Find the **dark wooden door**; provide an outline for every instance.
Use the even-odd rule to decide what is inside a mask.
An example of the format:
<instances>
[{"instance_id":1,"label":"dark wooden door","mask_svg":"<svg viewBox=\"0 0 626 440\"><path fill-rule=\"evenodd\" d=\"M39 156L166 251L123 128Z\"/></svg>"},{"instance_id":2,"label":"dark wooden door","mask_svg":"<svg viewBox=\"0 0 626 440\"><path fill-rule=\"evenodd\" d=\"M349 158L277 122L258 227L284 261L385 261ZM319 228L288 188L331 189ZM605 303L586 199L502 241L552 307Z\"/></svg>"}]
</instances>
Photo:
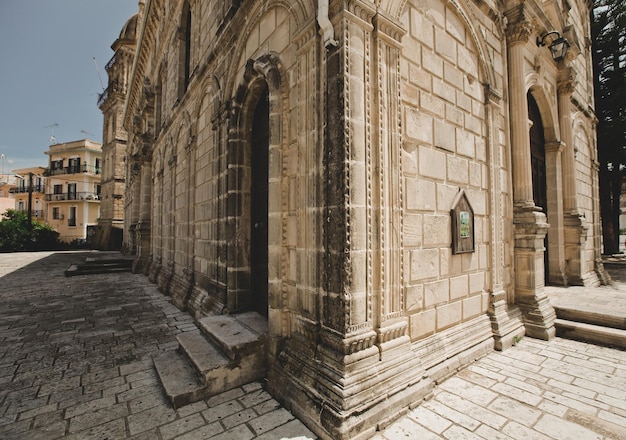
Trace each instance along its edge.
<instances>
[{"instance_id":1,"label":"dark wooden door","mask_svg":"<svg viewBox=\"0 0 626 440\"><path fill-rule=\"evenodd\" d=\"M252 308L264 316L268 316L268 183L269 161L269 98L267 88L261 95L255 111L251 136L251 248L250 256L251 274L251 286Z\"/></svg>"}]
</instances>

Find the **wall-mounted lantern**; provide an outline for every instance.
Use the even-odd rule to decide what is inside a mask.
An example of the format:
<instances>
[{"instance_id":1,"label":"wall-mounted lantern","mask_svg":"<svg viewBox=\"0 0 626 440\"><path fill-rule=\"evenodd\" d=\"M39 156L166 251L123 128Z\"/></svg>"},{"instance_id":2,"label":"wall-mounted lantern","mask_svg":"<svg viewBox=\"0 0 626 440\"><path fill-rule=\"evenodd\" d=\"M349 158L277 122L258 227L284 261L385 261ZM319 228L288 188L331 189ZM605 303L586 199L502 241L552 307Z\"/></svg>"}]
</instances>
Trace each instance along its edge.
<instances>
[{"instance_id":1,"label":"wall-mounted lantern","mask_svg":"<svg viewBox=\"0 0 626 440\"><path fill-rule=\"evenodd\" d=\"M537 46L545 46L546 44L545 39L549 36L556 35L548 47L550 49L552 56L555 61L559 61L564 59L571 44L557 31L552 31L542 35L541 37L537 37L536 42Z\"/></svg>"}]
</instances>

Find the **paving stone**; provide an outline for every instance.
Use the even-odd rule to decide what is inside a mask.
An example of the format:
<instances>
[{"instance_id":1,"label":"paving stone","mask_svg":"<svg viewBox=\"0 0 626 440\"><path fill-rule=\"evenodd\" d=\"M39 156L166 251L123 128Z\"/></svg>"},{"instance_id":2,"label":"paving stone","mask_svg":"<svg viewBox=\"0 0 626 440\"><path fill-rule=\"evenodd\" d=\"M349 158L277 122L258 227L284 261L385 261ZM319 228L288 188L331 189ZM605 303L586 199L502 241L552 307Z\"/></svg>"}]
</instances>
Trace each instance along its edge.
<instances>
[{"instance_id":1,"label":"paving stone","mask_svg":"<svg viewBox=\"0 0 626 440\"><path fill-rule=\"evenodd\" d=\"M96 399L90 401L66 408L65 417L69 419L76 416L94 411L103 408L107 408L112 406L117 403L115 397L110 396Z\"/></svg>"},{"instance_id":2,"label":"paving stone","mask_svg":"<svg viewBox=\"0 0 626 440\"><path fill-rule=\"evenodd\" d=\"M88 429L94 426L120 418L122 418L128 415L128 410L125 404L117 404L112 406L100 409L94 411L79 415L70 419L69 433L75 433L80 432Z\"/></svg>"},{"instance_id":3,"label":"paving stone","mask_svg":"<svg viewBox=\"0 0 626 440\"><path fill-rule=\"evenodd\" d=\"M248 422L253 419L257 417L257 415L253 409L247 409L235 413L222 419L221 421L224 426L227 430L231 428L240 424Z\"/></svg>"},{"instance_id":4,"label":"paving stone","mask_svg":"<svg viewBox=\"0 0 626 440\"><path fill-rule=\"evenodd\" d=\"M112 440L115 439L126 438L126 427L124 418L120 418L103 424L93 427L81 432L63 437L66 440L104 440L108 439Z\"/></svg>"},{"instance_id":5,"label":"paving stone","mask_svg":"<svg viewBox=\"0 0 626 440\"><path fill-rule=\"evenodd\" d=\"M279 408L275 410L253 419L248 422L248 425L252 428L257 436L270 431L286 423L295 418L290 412L283 408Z\"/></svg>"},{"instance_id":6,"label":"paving stone","mask_svg":"<svg viewBox=\"0 0 626 440\"><path fill-rule=\"evenodd\" d=\"M65 435L67 423L66 421L60 421L49 425L47 425L33 430L29 430L27 436L28 440L52 440L64 437Z\"/></svg>"},{"instance_id":7,"label":"paving stone","mask_svg":"<svg viewBox=\"0 0 626 440\"><path fill-rule=\"evenodd\" d=\"M175 421L160 427L159 430L163 439L168 440L181 435L190 431L196 429L205 425L205 421L200 414L194 414L189 416Z\"/></svg>"},{"instance_id":8,"label":"paving stone","mask_svg":"<svg viewBox=\"0 0 626 440\"><path fill-rule=\"evenodd\" d=\"M403 439L410 440L437 440L442 438L442 437L430 431L426 428L421 426L411 419L406 418L402 418L385 429L382 435L384 439L391 440ZM274 433L272 432L266 434L266 439L269 440Z\"/></svg>"},{"instance_id":9,"label":"paving stone","mask_svg":"<svg viewBox=\"0 0 626 440\"><path fill-rule=\"evenodd\" d=\"M176 440L202 440L211 438L212 439L216 438L216 436L225 430L219 422L215 422L210 424L189 432L178 437L176 437ZM240 425L239 430L235 429L230 434L223 436L224 440L245 439L245 435L241 435L246 429L249 433L251 431L244 425Z\"/></svg>"},{"instance_id":10,"label":"paving stone","mask_svg":"<svg viewBox=\"0 0 626 440\"><path fill-rule=\"evenodd\" d=\"M534 430L541 432L553 438L559 439L578 440L603 440L603 436L579 425L545 413L535 425Z\"/></svg>"},{"instance_id":11,"label":"paving stone","mask_svg":"<svg viewBox=\"0 0 626 440\"><path fill-rule=\"evenodd\" d=\"M174 410L165 406L160 406L151 408L142 412L128 416L127 421L129 430L131 435L134 435L166 423L172 422L176 418L176 414Z\"/></svg>"},{"instance_id":12,"label":"paving stone","mask_svg":"<svg viewBox=\"0 0 626 440\"><path fill-rule=\"evenodd\" d=\"M153 393L145 395L133 400L129 401L129 406L131 414L139 413L148 409L160 406L168 406L167 400L163 394L160 389L156 389Z\"/></svg>"},{"instance_id":13,"label":"paving stone","mask_svg":"<svg viewBox=\"0 0 626 440\"><path fill-rule=\"evenodd\" d=\"M434 412L422 405L409 412L408 417L424 427L426 427L430 430L438 434L440 434L448 428L452 423L451 421Z\"/></svg>"}]
</instances>

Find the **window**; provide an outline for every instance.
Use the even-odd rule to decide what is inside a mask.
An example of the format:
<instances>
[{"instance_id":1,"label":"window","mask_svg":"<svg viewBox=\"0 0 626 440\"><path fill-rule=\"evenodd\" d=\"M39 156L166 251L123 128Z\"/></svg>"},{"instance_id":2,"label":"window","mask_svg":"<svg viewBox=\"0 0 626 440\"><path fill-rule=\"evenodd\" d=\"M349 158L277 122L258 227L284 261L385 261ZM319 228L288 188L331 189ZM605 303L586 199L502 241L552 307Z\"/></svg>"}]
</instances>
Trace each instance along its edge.
<instances>
[{"instance_id":1,"label":"window","mask_svg":"<svg viewBox=\"0 0 626 440\"><path fill-rule=\"evenodd\" d=\"M25 211L25 205L23 201L19 201L18 204L18 211Z\"/></svg>"},{"instance_id":2,"label":"window","mask_svg":"<svg viewBox=\"0 0 626 440\"><path fill-rule=\"evenodd\" d=\"M58 170L63 169L63 159L59 159L61 160L57 160L51 161L50 166L51 170Z\"/></svg>"},{"instance_id":3,"label":"window","mask_svg":"<svg viewBox=\"0 0 626 440\"><path fill-rule=\"evenodd\" d=\"M58 207L53 207L52 210L52 217L55 221L56 220L60 219L60 208Z\"/></svg>"},{"instance_id":4,"label":"window","mask_svg":"<svg viewBox=\"0 0 626 440\"><path fill-rule=\"evenodd\" d=\"M76 189L77 185L76 183L69 183L67 186L68 189L67 190L68 200L76 200L77 198L77 193Z\"/></svg>"},{"instance_id":5,"label":"window","mask_svg":"<svg viewBox=\"0 0 626 440\"><path fill-rule=\"evenodd\" d=\"M95 173L97 174L101 174L101 162L100 158L96 158L95 161Z\"/></svg>"},{"instance_id":6,"label":"window","mask_svg":"<svg viewBox=\"0 0 626 440\"><path fill-rule=\"evenodd\" d=\"M189 84L191 69L191 11L188 0L184 2L181 18L180 31L179 62L179 71L178 94L178 98L181 99L187 90Z\"/></svg>"},{"instance_id":7,"label":"window","mask_svg":"<svg viewBox=\"0 0 626 440\"><path fill-rule=\"evenodd\" d=\"M53 186L53 190L54 194L61 194L63 193L62 189L62 185L58 184L56 184Z\"/></svg>"},{"instance_id":8,"label":"window","mask_svg":"<svg viewBox=\"0 0 626 440\"><path fill-rule=\"evenodd\" d=\"M74 205L73 207L70 207L69 211L68 226L76 226L76 215L77 209Z\"/></svg>"},{"instance_id":9,"label":"window","mask_svg":"<svg viewBox=\"0 0 626 440\"><path fill-rule=\"evenodd\" d=\"M68 166L69 170L67 171L71 174L74 173L78 173L81 171L80 166L80 158L72 158L68 160Z\"/></svg>"}]
</instances>

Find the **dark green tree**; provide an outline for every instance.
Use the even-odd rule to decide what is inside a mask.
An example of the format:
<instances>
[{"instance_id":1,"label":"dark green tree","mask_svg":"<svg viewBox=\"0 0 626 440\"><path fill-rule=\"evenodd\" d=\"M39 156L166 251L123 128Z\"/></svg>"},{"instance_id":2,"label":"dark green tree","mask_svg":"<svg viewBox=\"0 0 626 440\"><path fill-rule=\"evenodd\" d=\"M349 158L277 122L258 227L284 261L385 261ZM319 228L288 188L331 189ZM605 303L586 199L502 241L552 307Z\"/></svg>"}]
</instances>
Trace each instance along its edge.
<instances>
[{"instance_id":1,"label":"dark green tree","mask_svg":"<svg viewBox=\"0 0 626 440\"><path fill-rule=\"evenodd\" d=\"M597 128L598 156L600 164L599 178L600 182L600 197L604 250L606 254L618 253L619 249L619 232L620 198L623 178L626 174L626 3L622 0L594 0L592 15L592 35L596 116L599 120Z\"/></svg>"},{"instance_id":2,"label":"dark green tree","mask_svg":"<svg viewBox=\"0 0 626 440\"><path fill-rule=\"evenodd\" d=\"M2 215L3 219L0 222L0 251L4 252L13 251L55 249L59 244L58 238L59 234L52 227L48 225L35 220L29 225L27 212L9 209Z\"/></svg>"}]
</instances>

